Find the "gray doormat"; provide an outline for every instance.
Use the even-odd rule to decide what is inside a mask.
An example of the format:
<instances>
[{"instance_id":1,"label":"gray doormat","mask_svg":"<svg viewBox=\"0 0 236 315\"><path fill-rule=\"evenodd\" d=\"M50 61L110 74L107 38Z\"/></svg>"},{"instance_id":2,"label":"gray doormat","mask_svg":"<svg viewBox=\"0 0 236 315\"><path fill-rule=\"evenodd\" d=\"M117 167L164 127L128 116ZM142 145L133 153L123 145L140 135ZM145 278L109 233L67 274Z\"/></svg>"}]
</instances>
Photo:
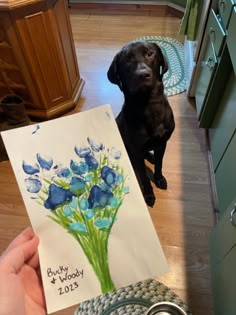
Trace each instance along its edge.
<instances>
[{"instance_id":1,"label":"gray doormat","mask_svg":"<svg viewBox=\"0 0 236 315\"><path fill-rule=\"evenodd\" d=\"M74 314L75 315L144 315L147 310L154 304L163 301L168 301L176 304L180 306L189 315L191 315L188 308L182 300L170 289L163 284L153 279L149 279L108 293L104 295L98 296L98 297L84 302L80 304Z\"/></svg>"}]
</instances>

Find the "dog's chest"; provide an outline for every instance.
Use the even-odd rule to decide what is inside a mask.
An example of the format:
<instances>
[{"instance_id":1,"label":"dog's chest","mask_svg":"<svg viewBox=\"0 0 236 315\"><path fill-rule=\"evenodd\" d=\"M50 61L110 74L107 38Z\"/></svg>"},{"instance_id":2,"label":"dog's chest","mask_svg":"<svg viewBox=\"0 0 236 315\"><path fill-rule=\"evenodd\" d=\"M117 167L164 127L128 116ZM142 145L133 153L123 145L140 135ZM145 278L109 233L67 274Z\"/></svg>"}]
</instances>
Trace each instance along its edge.
<instances>
[{"instance_id":1,"label":"dog's chest","mask_svg":"<svg viewBox=\"0 0 236 315\"><path fill-rule=\"evenodd\" d=\"M163 136L167 131L166 127L165 126L165 121L162 112L151 107L152 108L149 108L145 109L143 117L142 130L142 134L146 134L146 136L150 138L163 137Z\"/></svg>"}]
</instances>

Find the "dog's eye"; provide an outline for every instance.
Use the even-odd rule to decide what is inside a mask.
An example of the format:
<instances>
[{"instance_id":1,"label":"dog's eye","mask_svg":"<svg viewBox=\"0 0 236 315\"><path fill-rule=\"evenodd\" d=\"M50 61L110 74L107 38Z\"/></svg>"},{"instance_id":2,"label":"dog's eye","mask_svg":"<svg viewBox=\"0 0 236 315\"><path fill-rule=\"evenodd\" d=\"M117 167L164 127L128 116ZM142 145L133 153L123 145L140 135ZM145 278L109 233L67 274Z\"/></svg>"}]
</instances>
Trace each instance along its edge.
<instances>
[{"instance_id":1,"label":"dog's eye","mask_svg":"<svg viewBox=\"0 0 236 315\"><path fill-rule=\"evenodd\" d=\"M149 50L147 53L148 58L149 57L153 56L153 51Z\"/></svg>"}]
</instances>

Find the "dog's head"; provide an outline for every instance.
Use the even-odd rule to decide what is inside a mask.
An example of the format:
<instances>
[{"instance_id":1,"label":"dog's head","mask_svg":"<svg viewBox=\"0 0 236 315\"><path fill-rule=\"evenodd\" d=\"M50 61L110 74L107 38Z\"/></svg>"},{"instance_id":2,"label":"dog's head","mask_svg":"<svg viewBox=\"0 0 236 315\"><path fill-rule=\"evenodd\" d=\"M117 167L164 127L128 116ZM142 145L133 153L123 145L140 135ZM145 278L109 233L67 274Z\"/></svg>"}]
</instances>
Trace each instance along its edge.
<instances>
[{"instance_id":1,"label":"dog's head","mask_svg":"<svg viewBox=\"0 0 236 315\"><path fill-rule=\"evenodd\" d=\"M109 79L111 83L118 85L122 91L126 94L135 94L138 92L143 92L152 90L155 85L157 81L161 82L164 74L168 69L168 65L166 60L160 48L157 44L145 41L138 41L136 42L132 42L122 48L120 52L115 56L111 64L107 74Z\"/></svg>"}]
</instances>

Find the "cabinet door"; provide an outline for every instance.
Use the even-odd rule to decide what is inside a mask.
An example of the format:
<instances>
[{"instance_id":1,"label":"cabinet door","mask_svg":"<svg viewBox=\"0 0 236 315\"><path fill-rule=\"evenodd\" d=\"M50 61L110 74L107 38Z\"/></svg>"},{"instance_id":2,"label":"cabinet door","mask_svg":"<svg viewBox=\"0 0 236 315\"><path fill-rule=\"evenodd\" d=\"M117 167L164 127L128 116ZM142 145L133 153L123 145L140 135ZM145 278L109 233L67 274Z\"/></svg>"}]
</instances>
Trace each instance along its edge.
<instances>
[{"instance_id":1,"label":"cabinet door","mask_svg":"<svg viewBox=\"0 0 236 315\"><path fill-rule=\"evenodd\" d=\"M234 70L236 74L236 47L235 43L236 33L236 5L233 10L233 12L230 21L228 31L227 43L229 50L229 51L234 69Z\"/></svg>"},{"instance_id":2,"label":"cabinet door","mask_svg":"<svg viewBox=\"0 0 236 315\"><path fill-rule=\"evenodd\" d=\"M220 212L220 216L232 201L236 195L236 139L236 135L235 133L219 165L215 174L216 185L217 191L218 201L218 205Z\"/></svg>"},{"instance_id":3,"label":"cabinet door","mask_svg":"<svg viewBox=\"0 0 236 315\"><path fill-rule=\"evenodd\" d=\"M229 252L236 244L236 226L233 225L231 221L231 216L235 223L236 221L236 213L232 214L235 208L236 196L230 205L226 210L220 219L219 223L215 227L212 232L210 238L210 251L211 263L212 267L214 267L223 261L224 258Z\"/></svg>"},{"instance_id":4,"label":"cabinet door","mask_svg":"<svg viewBox=\"0 0 236 315\"><path fill-rule=\"evenodd\" d=\"M208 41L204 60L202 62L201 66L201 70L196 89L196 102L197 114L199 120L207 98L207 91L208 91L212 81L217 65L217 60L212 43Z\"/></svg>"},{"instance_id":5,"label":"cabinet door","mask_svg":"<svg viewBox=\"0 0 236 315\"><path fill-rule=\"evenodd\" d=\"M235 104L236 96L236 77L232 69L231 74L228 79L227 84L225 89L217 112L210 129L209 130L210 143L212 158L214 169L216 171L218 165L235 131L236 127L235 121L236 113L236 108Z\"/></svg>"},{"instance_id":6,"label":"cabinet door","mask_svg":"<svg viewBox=\"0 0 236 315\"><path fill-rule=\"evenodd\" d=\"M236 315L236 274L235 270L236 264L236 217L234 205L236 198L221 218L219 222L213 230L210 239L210 252L212 284L213 293L215 310L215 315ZM230 219L234 220L232 223Z\"/></svg>"},{"instance_id":7,"label":"cabinet door","mask_svg":"<svg viewBox=\"0 0 236 315\"><path fill-rule=\"evenodd\" d=\"M236 315L236 274L235 270L236 266L236 245L228 254L220 264L215 267L212 271L212 277L215 278L213 285L214 306L215 310L215 315Z\"/></svg>"}]
</instances>

